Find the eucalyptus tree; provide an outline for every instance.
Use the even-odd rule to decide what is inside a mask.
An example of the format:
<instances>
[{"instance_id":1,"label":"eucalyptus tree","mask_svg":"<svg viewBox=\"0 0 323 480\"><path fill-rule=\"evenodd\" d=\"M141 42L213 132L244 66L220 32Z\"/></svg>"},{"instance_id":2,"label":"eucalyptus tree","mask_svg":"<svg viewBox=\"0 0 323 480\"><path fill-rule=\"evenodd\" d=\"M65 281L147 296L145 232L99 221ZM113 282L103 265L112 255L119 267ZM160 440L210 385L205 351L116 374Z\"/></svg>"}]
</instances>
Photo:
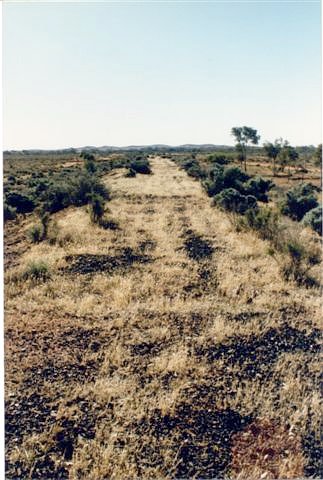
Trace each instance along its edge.
<instances>
[{"instance_id":1,"label":"eucalyptus tree","mask_svg":"<svg viewBox=\"0 0 323 480\"><path fill-rule=\"evenodd\" d=\"M241 127L233 127L231 130L231 134L234 136L237 143L236 145L236 149L244 165L245 173L247 170L247 149L249 144L257 145L259 141L260 137L257 133L257 130L246 126Z\"/></svg>"},{"instance_id":2,"label":"eucalyptus tree","mask_svg":"<svg viewBox=\"0 0 323 480\"><path fill-rule=\"evenodd\" d=\"M295 164L299 157L299 155L296 149L290 145L289 145L287 141L285 141L283 146L280 151L278 157L281 167L282 171L284 171L284 169L287 165L289 168L289 175L291 174L291 170L290 169L291 165L295 166Z\"/></svg>"},{"instance_id":3,"label":"eucalyptus tree","mask_svg":"<svg viewBox=\"0 0 323 480\"><path fill-rule=\"evenodd\" d=\"M317 148L316 147L315 156L315 165L321 167L322 165L322 144L319 144Z\"/></svg>"},{"instance_id":4,"label":"eucalyptus tree","mask_svg":"<svg viewBox=\"0 0 323 480\"><path fill-rule=\"evenodd\" d=\"M276 174L276 160L282 149L284 145L282 138L278 139L276 139L274 143L268 142L267 142L263 144L264 150L266 154L270 161L272 161L272 167L274 177Z\"/></svg>"}]
</instances>

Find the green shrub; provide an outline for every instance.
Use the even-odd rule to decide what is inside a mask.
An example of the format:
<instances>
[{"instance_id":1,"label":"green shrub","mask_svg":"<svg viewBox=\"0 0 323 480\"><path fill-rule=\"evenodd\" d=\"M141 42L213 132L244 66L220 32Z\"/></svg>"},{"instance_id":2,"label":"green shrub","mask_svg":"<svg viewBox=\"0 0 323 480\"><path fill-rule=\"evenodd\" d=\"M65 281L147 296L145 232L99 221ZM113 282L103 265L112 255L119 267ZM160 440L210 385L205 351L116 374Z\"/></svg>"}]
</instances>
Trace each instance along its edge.
<instances>
[{"instance_id":1,"label":"green shrub","mask_svg":"<svg viewBox=\"0 0 323 480\"><path fill-rule=\"evenodd\" d=\"M97 166L95 162L95 159L93 155L88 155L86 159L85 157L84 166L85 170L90 174L94 174L97 170Z\"/></svg>"},{"instance_id":2,"label":"green shrub","mask_svg":"<svg viewBox=\"0 0 323 480\"><path fill-rule=\"evenodd\" d=\"M97 168L95 161L95 157L93 154L86 152L81 152L80 157L84 159L84 167L86 171L90 174L94 174L96 172Z\"/></svg>"},{"instance_id":3,"label":"green shrub","mask_svg":"<svg viewBox=\"0 0 323 480\"><path fill-rule=\"evenodd\" d=\"M79 206L87 204L91 199L95 195L101 196L104 200L109 200L110 196L109 190L105 186L96 176L85 174L74 180L72 187L72 204Z\"/></svg>"},{"instance_id":4,"label":"green shrub","mask_svg":"<svg viewBox=\"0 0 323 480\"><path fill-rule=\"evenodd\" d=\"M226 168L222 165L216 164L209 174L209 179L204 182L203 185L207 192L209 196L213 196L220 193L222 190L231 188L236 190L242 194L245 193L243 184L250 178L248 175L243 172L237 167L232 167Z\"/></svg>"},{"instance_id":5,"label":"green shrub","mask_svg":"<svg viewBox=\"0 0 323 480\"><path fill-rule=\"evenodd\" d=\"M98 221L99 226L103 228L103 229L118 230L119 228L119 226L117 222L111 219L104 218L100 218L99 223Z\"/></svg>"},{"instance_id":6,"label":"green shrub","mask_svg":"<svg viewBox=\"0 0 323 480\"><path fill-rule=\"evenodd\" d=\"M225 188L224 185L224 167L219 165L216 165L209 175L209 178L203 182L203 185L207 192L209 196L213 196L219 193Z\"/></svg>"},{"instance_id":7,"label":"green shrub","mask_svg":"<svg viewBox=\"0 0 323 480\"><path fill-rule=\"evenodd\" d=\"M206 174L201 168L198 164L196 164L186 170L187 174L192 177L198 179L198 178L202 179L206 177Z\"/></svg>"},{"instance_id":8,"label":"green shrub","mask_svg":"<svg viewBox=\"0 0 323 480\"><path fill-rule=\"evenodd\" d=\"M37 225L33 225L28 231L28 236L31 242L34 243L38 243L42 241L44 236L44 231L42 225L36 224Z\"/></svg>"},{"instance_id":9,"label":"green shrub","mask_svg":"<svg viewBox=\"0 0 323 480\"><path fill-rule=\"evenodd\" d=\"M17 213L28 213L33 211L35 207L35 203L34 202L29 196L16 192L11 192L7 194L5 201L7 205L16 209Z\"/></svg>"},{"instance_id":10,"label":"green shrub","mask_svg":"<svg viewBox=\"0 0 323 480\"><path fill-rule=\"evenodd\" d=\"M132 178L136 176L136 171L134 169L130 168L129 168L125 175L125 177L127 177Z\"/></svg>"},{"instance_id":11,"label":"green shrub","mask_svg":"<svg viewBox=\"0 0 323 480\"><path fill-rule=\"evenodd\" d=\"M227 156L218 154L212 154L208 156L207 159L209 162L221 165L227 165L229 162L230 161Z\"/></svg>"},{"instance_id":12,"label":"green shrub","mask_svg":"<svg viewBox=\"0 0 323 480\"><path fill-rule=\"evenodd\" d=\"M48 182L42 179L38 180L38 179L34 181L32 187L33 185L34 190L33 191L33 195L36 199L42 195L48 188L49 185Z\"/></svg>"},{"instance_id":13,"label":"green shrub","mask_svg":"<svg viewBox=\"0 0 323 480\"><path fill-rule=\"evenodd\" d=\"M223 190L218 194L214 198L214 203L221 208L225 210L238 213L243 214L249 209L253 209L257 208L257 202L256 198L250 195L245 196L233 188L228 188Z\"/></svg>"},{"instance_id":14,"label":"green shrub","mask_svg":"<svg viewBox=\"0 0 323 480\"><path fill-rule=\"evenodd\" d=\"M197 160L193 156L192 158L186 159L182 162L181 163L181 167L186 171L188 175L194 178L202 178L200 179L206 178L206 173L201 167Z\"/></svg>"},{"instance_id":15,"label":"green shrub","mask_svg":"<svg viewBox=\"0 0 323 480\"><path fill-rule=\"evenodd\" d=\"M16 177L13 175L9 175L7 180L12 184L15 184L16 182Z\"/></svg>"},{"instance_id":16,"label":"green shrub","mask_svg":"<svg viewBox=\"0 0 323 480\"><path fill-rule=\"evenodd\" d=\"M267 194L274 186L274 185L270 180L266 180L261 177L257 176L259 177L254 177L249 179L244 185L244 189L246 194L252 195L257 198L257 200L264 202L268 202L268 198Z\"/></svg>"},{"instance_id":17,"label":"green shrub","mask_svg":"<svg viewBox=\"0 0 323 480\"><path fill-rule=\"evenodd\" d=\"M224 184L224 188L234 188L242 193L244 193L244 189L243 184L247 181L248 181L250 177L239 168L237 167L230 167L225 169L223 174Z\"/></svg>"},{"instance_id":18,"label":"green shrub","mask_svg":"<svg viewBox=\"0 0 323 480\"><path fill-rule=\"evenodd\" d=\"M282 262L280 270L285 280L292 280L297 281L299 284L304 276L304 272L301 267L301 263L302 257L304 251L302 247L300 247L295 243L291 243L286 245L286 250L287 258L284 258L284 261Z\"/></svg>"},{"instance_id":19,"label":"green shrub","mask_svg":"<svg viewBox=\"0 0 323 480\"><path fill-rule=\"evenodd\" d=\"M70 186L64 183L55 183L50 185L48 189L45 193L43 197L45 210L51 213L54 213L63 209L70 205L72 202L72 190Z\"/></svg>"},{"instance_id":20,"label":"green shrub","mask_svg":"<svg viewBox=\"0 0 323 480\"><path fill-rule=\"evenodd\" d=\"M315 188L313 185L306 183L297 185L286 193L286 197L281 207L282 213L286 214L294 220L300 221L304 217L306 213L318 206L318 202L314 194Z\"/></svg>"},{"instance_id":21,"label":"green shrub","mask_svg":"<svg viewBox=\"0 0 323 480\"><path fill-rule=\"evenodd\" d=\"M314 208L306 213L302 220L303 224L310 227L316 232L320 235L322 236L322 206L316 206L318 207Z\"/></svg>"},{"instance_id":22,"label":"green shrub","mask_svg":"<svg viewBox=\"0 0 323 480\"><path fill-rule=\"evenodd\" d=\"M148 159L147 159L143 157L137 157L137 158L131 161L130 164L130 168L136 172L136 173L145 174L150 174L151 172L150 164L149 163Z\"/></svg>"},{"instance_id":23,"label":"green shrub","mask_svg":"<svg viewBox=\"0 0 323 480\"><path fill-rule=\"evenodd\" d=\"M120 158L110 161L110 165L111 169L126 168L128 168L130 165L130 159L127 157L122 157L124 158Z\"/></svg>"},{"instance_id":24,"label":"green shrub","mask_svg":"<svg viewBox=\"0 0 323 480\"><path fill-rule=\"evenodd\" d=\"M97 167L96 171L98 175L104 174L110 171L111 171L111 167L110 163L109 163L105 161L101 161L97 166Z\"/></svg>"},{"instance_id":25,"label":"green shrub","mask_svg":"<svg viewBox=\"0 0 323 480\"><path fill-rule=\"evenodd\" d=\"M9 221L7 220L12 220L16 218L16 213L17 213L15 208L10 206L5 202L4 201L3 210L3 214L4 222Z\"/></svg>"},{"instance_id":26,"label":"green shrub","mask_svg":"<svg viewBox=\"0 0 323 480\"><path fill-rule=\"evenodd\" d=\"M41 261L34 261L29 263L23 273L23 279L27 279L38 280L44 281L50 278L50 270L48 266L44 261L40 260Z\"/></svg>"},{"instance_id":27,"label":"green shrub","mask_svg":"<svg viewBox=\"0 0 323 480\"><path fill-rule=\"evenodd\" d=\"M320 261L320 252L318 251L313 252L298 240L293 239L286 242L285 247L285 252L286 256L281 266L281 270L283 277L287 280L291 280L295 281L300 285L304 285L310 287L317 285L317 281L309 274L309 270Z\"/></svg>"},{"instance_id":28,"label":"green shrub","mask_svg":"<svg viewBox=\"0 0 323 480\"><path fill-rule=\"evenodd\" d=\"M279 213L269 208L259 208L257 209L251 209L247 210L244 217L246 226L254 230L256 230L261 238L271 241L275 244L277 243L277 237L280 233L279 218Z\"/></svg>"},{"instance_id":29,"label":"green shrub","mask_svg":"<svg viewBox=\"0 0 323 480\"><path fill-rule=\"evenodd\" d=\"M83 174L81 176L72 178L69 184L62 180L58 182L53 183L44 194L41 199L44 201L44 209L50 213L54 213L71 205L81 206L89 203L93 196L97 195L107 200L111 197L108 189L105 186L95 175Z\"/></svg>"}]
</instances>

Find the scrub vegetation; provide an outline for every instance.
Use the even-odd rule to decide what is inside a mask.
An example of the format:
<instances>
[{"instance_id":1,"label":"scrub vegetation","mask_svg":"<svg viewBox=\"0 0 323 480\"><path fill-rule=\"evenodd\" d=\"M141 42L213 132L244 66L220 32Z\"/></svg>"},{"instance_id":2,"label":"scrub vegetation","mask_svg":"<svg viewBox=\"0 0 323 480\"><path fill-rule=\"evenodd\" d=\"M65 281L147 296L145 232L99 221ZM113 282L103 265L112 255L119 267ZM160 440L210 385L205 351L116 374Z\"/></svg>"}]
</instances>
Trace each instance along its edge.
<instances>
[{"instance_id":1,"label":"scrub vegetation","mask_svg":"<svg viewBox=\"0 0 323 480\"><path fill-rule=\"evenodd\" d=\"M93 151L32 154L25 151L4 154L5 352L6 479L114 479L125 478L272 479L321 478L319 360L321 297L320 293L321 241L320 170L315 149L296 149L297 159L282 140L272 143L280 152L258 146L257 132L252 129L250 147L239 130L238 149L131 151L108 153Z\"/></svg>"}]
</instances>

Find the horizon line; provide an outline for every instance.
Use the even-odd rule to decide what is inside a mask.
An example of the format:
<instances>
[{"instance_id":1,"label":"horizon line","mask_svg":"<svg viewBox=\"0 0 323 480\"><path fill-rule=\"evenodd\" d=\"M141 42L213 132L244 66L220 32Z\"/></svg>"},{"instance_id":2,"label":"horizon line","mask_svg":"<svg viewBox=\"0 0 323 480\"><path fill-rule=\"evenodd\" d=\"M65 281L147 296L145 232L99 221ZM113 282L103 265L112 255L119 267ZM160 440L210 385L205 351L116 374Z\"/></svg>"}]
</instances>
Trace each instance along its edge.
<instances>
[{"instance_id":1,"label":"horizon line","mask_svg":"<svg viewBox=\"0 0 323 480\"><path fill-rule=\"evenodd\" d=\"M156 143L152 143L150 144L141 144L117 145L98 145L100 146L92 145L75 146L53 147L36 147L14 148L8 148L2 149L3 153L9 152L38 151L47 151L70 150L95 149L120 149L120 150L132 148L150 148L154 147L157 148L159 147L176 148L188 146L197 147L205 146L216 147L220 147L235 148L235 145L216 143L184 143L178 144ZM313 143L309 143L307 144L303 144L295 145L295 147L314 147L317 145ZM258 145L248 145L248 148L263 148L263 143ZM316 144L319 145L323 142L321 141Z\"/></svg>"}]
</instances>

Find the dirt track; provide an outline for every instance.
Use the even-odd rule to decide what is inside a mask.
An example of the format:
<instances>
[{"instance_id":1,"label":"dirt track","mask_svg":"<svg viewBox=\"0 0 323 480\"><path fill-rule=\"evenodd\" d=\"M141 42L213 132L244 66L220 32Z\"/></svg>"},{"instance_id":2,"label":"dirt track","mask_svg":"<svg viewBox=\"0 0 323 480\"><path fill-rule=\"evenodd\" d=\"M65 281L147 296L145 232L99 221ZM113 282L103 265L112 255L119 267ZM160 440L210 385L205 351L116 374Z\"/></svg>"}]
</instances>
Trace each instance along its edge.
<instances>
[{"instance_id":1,"label":"dirt track","mask_svg":"<svg viewBox=\"0 0 323 480\"><path fill-rule=\"evenodd\" d=\"M113 193L108 208L119 229L105 231L91 224L85 208L70 208L55 215L60 232L73 236L64 246L41 244L23 249L19 260L22 265L31 258L45 258L52 267L51 278L44 283L6 284L7 450L8 478L65 478L78 479L131 478L220 477L231 470L249 472L253 463L262 473L269 470L268 479L282 474L286 461L294 465L294 479L315 466L314 443L316 419L305 432L306 419L299 421L302 410L315 408L317 332L315 328L319 323L319 294L285 283L280 277L277 264L266 254L266 244L253 235L235 233L227 216L213 208L200 185L168 159L156 158L151 161L153 174L126 178L123 169L107 175L105 180ZM241 454L243 431L252 431L256 424L255 443L264 435L273 446L270 469L257 450ZM288 437L288 426L296 424L296 430L287 455L282 446ZM301 375L301 386L295 388L294 373ZM305 460L301 445L310 445ZM284 340L292 335L290 344Z\"/></svg>"}]
</instances>

